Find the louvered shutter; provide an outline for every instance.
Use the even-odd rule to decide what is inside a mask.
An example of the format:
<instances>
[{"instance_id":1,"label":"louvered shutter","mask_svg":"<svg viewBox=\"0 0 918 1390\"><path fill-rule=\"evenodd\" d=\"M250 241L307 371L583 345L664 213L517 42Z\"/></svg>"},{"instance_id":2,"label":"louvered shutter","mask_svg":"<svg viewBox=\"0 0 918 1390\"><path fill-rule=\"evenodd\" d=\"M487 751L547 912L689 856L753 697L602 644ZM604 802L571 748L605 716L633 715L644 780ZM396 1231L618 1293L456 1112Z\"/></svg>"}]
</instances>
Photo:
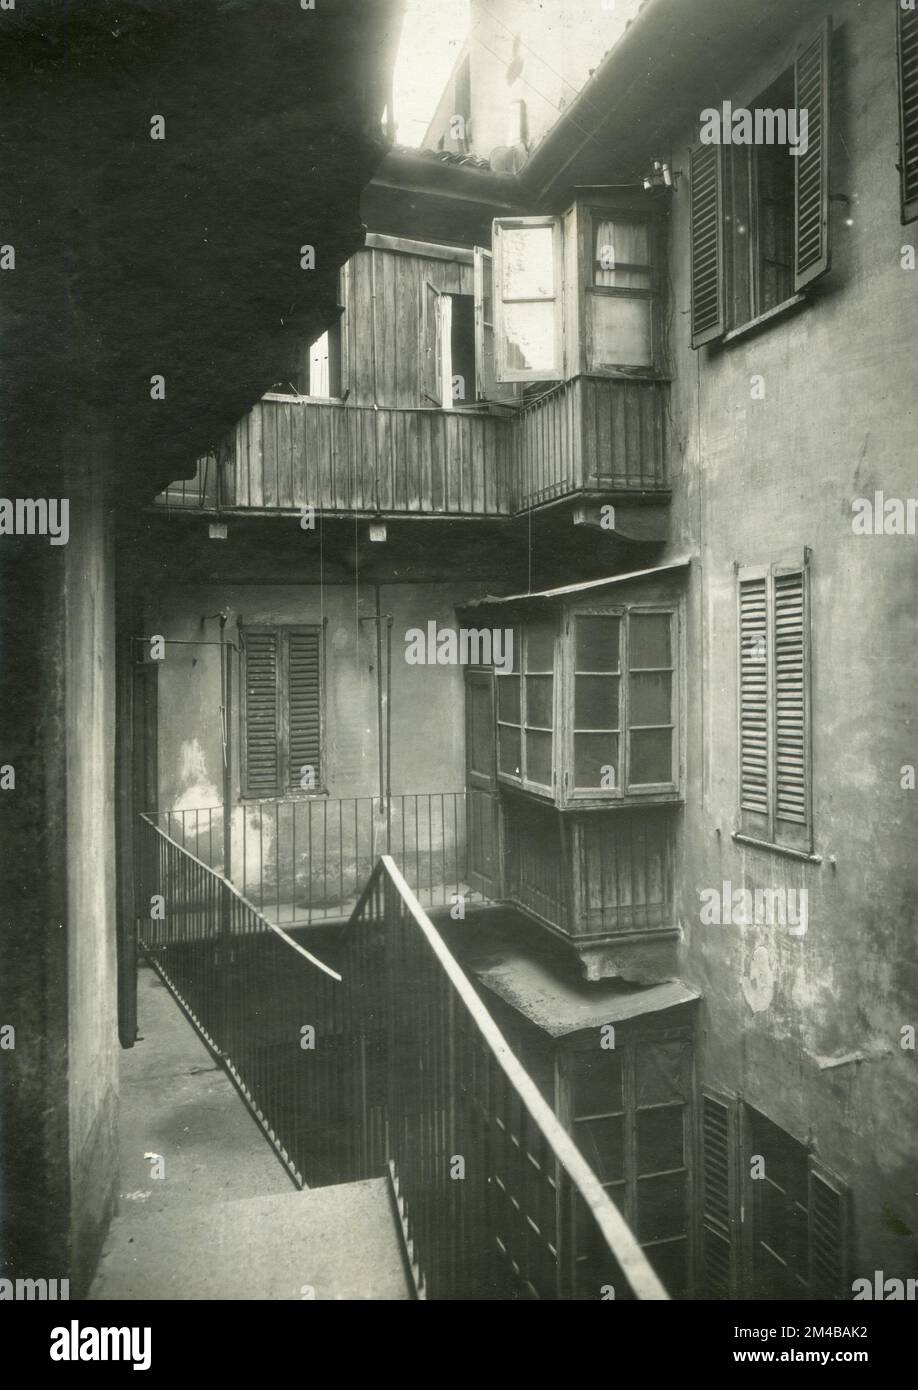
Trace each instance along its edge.
<instances>
[{"instance_id":1,"label":"louvered shutter","mask_svg":"<svg viewBox=\"0 0 918 1390\"><path fill-rule=\"evenodd\" d=\"M850 1299L849 1250L848 1190L844 1184L810 1158L809 1163L809 1223L809 1274L810 1296L817 1299Z\"/></svg>"},{"instance_id":2,"label":"louvered shutter","mask_svg":"<svg viewBox=\"0 0 918 1390\"><path fill-rule=\"evenodd\" d=\"M289 788L301 790L304 766L314 768L315 787L321 785L321 694L320 671L320 630L316 628L292 629L288 632L287 673L287 696L288 768Z\"/></svg>"},{"instance_id":3,"label":"louvered shutter","mask_svg":"<svg viewBox=\"0 0 918 1390\"><path fill-rule=\"evenodd\" d=\"M740 686L739 709L740 800L742 829L747 833L767 838L770 832L769 725L769 635L768 606L769 590L767 569L743 569L739 577L739 608Z\"/></svg>"},{"instance_id":4,"label":"louvered shutter","mask_svg":"<svg viewBox=\"0 0 918 1390\"><path fill-rule=\"evenodd\" d=\"M276 630L264 628L242 629L242 641L244 661L244 698L243 721L245 742L243 766L244 776L244 795L252 797L277 795L279 772L279 636Z\"/></svg>"},{"instance_id":5,"label":"louvered shutter","mask_svg":"<svg viewBox=\"0 0 918 1390\"><path fill-rule=\"evenodd\" d=\"M795 157L795 265L794 288L796 293L828 270L830 261L828 216L829 202L830 119L829 115L831 22L828 18L816 34L798 48L795 66L795 108L808 111L808 146L805 153Z\"/></svg>"},{"instance_id":6,"label":"louvered shutter","mask_svg":"<svg viewBox=\"0 0 918 1390\"><path fill-rule=\"evenodd\" d=\"M724 150L722 145L697 146L690 155L691 186L691 346L697 348L723 335L725 331L724 254Z\"/></svg>"},{"instance_id":7,"label":"louvered shutter","mask_svg":"<svg viewBox=\"0 0 918 1390\"><path fill-rule=\"evenodd\" d=\"M737 1295L740 1259L737 1100L704 1089L702 1095L702 1259L704 1295L712 1299L728 1299Z\"/></svg>"},{"instance_id":8,"label":"louvered shutter","mask_svg":"<svg viewBox=\"0 0 918 1390\"><path fill-rule=\"evenodd\" d=\"M898 10L898 50L900 117L900 159L902 198L902 221L908 222L918 218L918 10L903 10Z\"/></svg>"},{"instance_id":9,"label":"louvered shutter","mask_svg":"<svg viewBox=\"0 0 918 1390\"><path fill-rule=\"evenodd\" d=\"M808 845L809 799L808 776L807 637L806 570L776 568L774 575L774 753L775 839L802 848Z\"/></svg>"},{"instance_id":10,"label":"louvered shutter","mask_svg":"<svg viewBox=\"0 0 918 1390\"><path fill-rule=\"evenodd\" d=\"M520 402L522 394L522 385L518 382L498 382L496 374L493 285L493 258L491 252L476 246L474 253L475 337L476 390L478 399L511 405Z\"/></svg>"}]
</instances>

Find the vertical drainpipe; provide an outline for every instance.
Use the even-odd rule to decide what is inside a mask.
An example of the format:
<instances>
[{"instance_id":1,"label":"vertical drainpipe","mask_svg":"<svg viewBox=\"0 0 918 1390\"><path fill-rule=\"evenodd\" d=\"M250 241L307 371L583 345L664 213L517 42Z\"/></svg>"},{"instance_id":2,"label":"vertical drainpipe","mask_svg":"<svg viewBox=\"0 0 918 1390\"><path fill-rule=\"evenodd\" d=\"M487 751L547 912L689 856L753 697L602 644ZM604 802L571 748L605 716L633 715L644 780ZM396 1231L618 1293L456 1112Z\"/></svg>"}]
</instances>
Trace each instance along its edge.
<instances>
[{"instance_id":1,"label":"vertical drainpipe","mask_svg":"<svg viewBox=\"0 0 918 1390\"><path fill-rule=\"evenodd\" d=\"M377 711L378 773L378 790L381 810L386 792L385 769L387 761L387 751L384 747L383 691L382 676L381 587L379 583L374 583L375 603ZM388 803L386 803L387 813L387 826L388 824ZM388 830L386 852L388 853Z\"/></svg>"},{"instance_id":2,"label":"vertical drainpipe","mask_svg":"<svg viewBox=\"0 0 918 1390\"><path fill-rule=\"evenodd\" d=\"M387 853L391 853L391 663L393 618L390 613L387 617L386 691L386 794L387 816Z\"/></svg>"}]
</instances>

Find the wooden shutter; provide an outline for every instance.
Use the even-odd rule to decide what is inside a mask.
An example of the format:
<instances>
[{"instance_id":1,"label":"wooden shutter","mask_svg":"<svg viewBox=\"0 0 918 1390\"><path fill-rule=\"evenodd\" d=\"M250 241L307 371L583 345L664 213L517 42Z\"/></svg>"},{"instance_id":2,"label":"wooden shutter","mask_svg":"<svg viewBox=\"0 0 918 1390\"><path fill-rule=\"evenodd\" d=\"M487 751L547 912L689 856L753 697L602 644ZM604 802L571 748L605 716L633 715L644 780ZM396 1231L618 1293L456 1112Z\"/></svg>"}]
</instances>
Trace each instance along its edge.
<instances>
[{"instance_id":1,"label":"wooden shutter","mask_svg":"<svg viewBox=\"0 0 918 1390\"><path fill-rule=\"evenodd\" d=\"M817 1299L849 1299L851 1295L849 1272L849 1197L846 1185L823 1168L811 1157L809 1161L808 1228L810 1297Z\"/></svg>"},{"instance_id":2,"label":"wooden shutter","mask_svg":"<svg viewBox=\"0 0 918 1390\"><path fill-rule=\"evenodd\" d=\"M725 331L724 257L725 251L723 206L724 188L724 151L721 145L697 146L690 155L691 188L691 346L697 348L723 335Z\"/></svg>"},{"instance_id":3,"label":"wooden shutter","mask_svg":"<svg viewBox=\"0 0 918 1390\"><path fill-rule=\"evenodd\" d=\"M428 280L421 283L421 332L420 355L421 380L420 387L422 404L428 405L433 404L442 405L442 358L440 293Z\"/></svg>"},{"instance_id":4,"label":"wooden shutter","mask_svg":"<svg viewBox=\"0 0 918 1390\"><path fill-rule=\"evenodd\" d=\"M828 217L829 193L830 119L829 115L831 20L827 19L816 34L798 48L795 64L795 108L808 111L808 147L806 153L795 157L795 263L794 290L798 292L828 270L830 262Z\"/></svg>"},{"instance_id":5,"label":"wooden shutter","mask_svg":"<svg viewBox=\"0 0 918 1390\"><path fill-rule=\"evenodd\" d=\"M774 621L773 625L774 671L774 753L775 839L801 847L808 843L809 801L808 774L808 639L806 570L776 568L774 574Z\"/></svg>"},{"instance_id":6,"label":"wooden shutter","mask_svg":"<svg viewBox=\"0 0 918 1390\"><path fill-rule=\"evenodd\" d=\"M902 222L908 222L918 218L918 10L898 9L898 50L900 125L900 159L902 202Z\"/></svg>"},{"instance_id":7,"label":"wooden shutter","mask_svg":"<svg viewBox=\"0 0 918 1390\"><path fill-rule=\"evenodd\" d=\"M739 575L739 717L740 801L742 830L766 838L770 832L769 725L769 670L768 569L742 569Z\"/></svg>"},{"instance_id":8,"label":"wooden shutter","mask_svg":"<svg viewBox=\"0 0 918 1390\"><path fill-rule=\"evenodd\" d=\"M288 766L289 788L297 790L301 789L302 768L310 765L314 770L316 787L321 784L321 705L320 630L316 628L290 629L287 635L287 703Z\"/></svg>"},{"instance_id":9,"label":"wooden shutter","mask_svg":"<svg viewBox=\"0 0 918 1390\"><path fill-rule=\"evenodd\" d=\"M241 630L243 658L243 794L250 797L275 796L279 789L279 635L276 630L267 628L250 628Z\"/></svg>"},{"instance_id":10,"label":"wooden shutter","mask_svg":"<svg viewBox=\"0 0 918 1390\"><path fill-rule=\"evenodd\" d=\"M498 382L496 375L493 287L493 257L488 250L476 246L474 253L475 352L476 394L478 399L512 405L521 401L522 385L517 382Z\"/></svg>"},{"instance_id":11,"label":"wooden shutter","mask_svg":"<svg viewBox=\"0 0 918 1390\"><path fill-rule=\"evenodd\" d=\"M701 1172L702 1176L702 1264L703 1292L709 1299L736 1297L740 1268L740 1213L738 1169L738 1100L703 1088L701 1104L702 1138Z\"/></svg>"}]
</instances>

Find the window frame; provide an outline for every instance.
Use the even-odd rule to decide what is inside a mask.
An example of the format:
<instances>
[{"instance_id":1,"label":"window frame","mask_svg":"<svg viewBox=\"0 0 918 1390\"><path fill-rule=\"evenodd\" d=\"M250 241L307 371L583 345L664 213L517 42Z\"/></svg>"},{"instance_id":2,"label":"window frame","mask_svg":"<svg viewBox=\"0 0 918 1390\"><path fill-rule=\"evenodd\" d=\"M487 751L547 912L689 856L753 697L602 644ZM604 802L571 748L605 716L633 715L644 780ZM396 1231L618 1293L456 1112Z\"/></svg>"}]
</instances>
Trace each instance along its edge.
<instances>
[{"instance_id":1,"label":"window frame","mask_svg":"<svg viewBox=\"0 0 918 1390\"><path fill-rule=\"evenodd\" d=\"M327 794L326 735L325 643L326 623L246 623L240 620L238 628L239 650L239 799L246 802L306 799ZM274 635L277 640L275 703L276 713L276 744L278 779L273 793L250 791L248 783L248 734L247 659L246 636L254 632ZM315 787L308 790L298 786L278 785L289 777L290 722L289 641L290 634L316 634L318 649L319 729L319 763Z\"/></svg>"},{"instance_id":2,"label":"window frame","mask_svg":"<svg viewBox=\"0 0 918 1390\"><path fill-rule=\"evenodd\" d=\"M632 805L680 799L682 792L683 733L681 725L683 706L683 688L682 600L639 600L614 604L578 603L569 608L566 615L562 664L564 683L561 745L564 757L563 794L565 805L581 808L607 805L611 802ZM576 621L582 617L618 617L621 621L619 644L619 779L615 788L578 788L575 783L576 653ZM631 720L631 676L645 673L645 667L632 672L630 665L631 640L630 625L631 616L660 615L670 617L670 666L663 668L646 668L647 673L657 670L671 671L671 722L667 725L634 725ZM665 727L672 729L671 767L674 777L666 782L632 784L630 778L632 754L631 737L634 731Z\"/></svg>"},{"instance_id":3,"label":"window frame","mask_svg":"<svg viewBox=\"0 0 918 1390\"><path fill-rule=\"evenodd\" d=\"M495 375L497 383L561 381L565 379L564 270L564 254L563 225L561 216L546 216L494 218L492 225L492 299ZM547 228L552 231L553 296L535 299L517 298L506 301L503 295L503 231L537 230ZM507 340L504 325L504 304L513 303L553 303L554 354L551 367L515 368L507 365Z\"/></svg>"},{"instance_id":4,"label":"window frame","mask_svg":"<svg viewBox=\"0 0 918 1390\"><path fill-rule=\"evenodd\" d=\"M553 627L552 673L541 671L528 672L528 628L539 622L539 618L521 619L513 623L514 641L514 670L506 673L497 670L495 696L497 781L525 790L542 799L554 800L556 780L556 756L558 733L558 698L559 626L556 614L549 614L542 622ZM552 685L552 717L550 730L542 725L530 725L527 721L527 695L526 682L529 675L539 678L550 678ZM538 782L528 777L527 734L531 732L551 734L551 781L547 783ZM503 771L501 767L501 727L518 730L520 741L520 777ZM500 681L518 679L520 708L519 723L500 718Z\"/></svg>"},{"instance_id":5,"label":"window frame","mask_svg":"<svg viewBox=\"0 0 918 1390\"><path fill-rule=\"evenodd\" d=\"M749 317L739 321L735 312L736 238L733 232L733 158L741 159L749 190L755 185L757 147L696 143L690 151L690 242L692 302L690 313L691 348L696 349L716 341L728 342L782 315L795 306L806 302L808 287L830 269L829 187L832 149L832 20L828 16L814 29L788 46L774 63L764 84L756 82L756 91L734 99L734 108L765 109L762 102L781 80L790 76L794 89L794 107L800 107L800 89L818 73L819 121L810 120L808 154L793 157L794 207L791 244L792 258L791 293L781 302L765 310L758 306L757 274L761 259L758 199L750 196ZM700 306L694 298L708 262L716 279L717 301L707 322L699 323ZM696 212L700 223L710 216L713 207L714 236L698 262L699 236L695 223ZM809 198L817 200L818 220L802 214L801 189L805 176L810 178ZM707 176L702 164L711 161L714 175L708 191L711 203L703 204L701 180ZM801 262L801 225L809 230L811 260ZM818 160L818 179L812 192L813 164Z\"/></svg>"},{"instance_id":6,"label":"window frame","mask_svg":"<svg viewBox=\"0 0 918 1390\"><path fill-rule=\"evenodd\" d=\"M589 376L659 376L662 364L662 332L663 318L661 305L663 252L660 219L651 212L641 212L594 200L579 200L575 207L578 275L577 293L579 314L583 325L580 369ZM592 297L616 299L636 299L650 302L650 364L595 363ZM643 225L647 229L650 257L649 267L650 287L646 289L594 285L595 261L593 250L596 223L599 219Z\"/></svg>"}]
</instances>

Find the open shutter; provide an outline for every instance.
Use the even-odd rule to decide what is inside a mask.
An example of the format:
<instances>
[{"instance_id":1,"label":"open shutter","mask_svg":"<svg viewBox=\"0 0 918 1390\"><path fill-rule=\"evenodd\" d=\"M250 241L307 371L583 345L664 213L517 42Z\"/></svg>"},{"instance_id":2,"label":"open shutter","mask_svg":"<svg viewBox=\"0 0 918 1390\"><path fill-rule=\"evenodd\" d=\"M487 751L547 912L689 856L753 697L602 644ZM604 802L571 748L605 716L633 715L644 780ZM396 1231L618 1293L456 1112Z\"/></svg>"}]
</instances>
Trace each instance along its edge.
<instances>
[{"instance_id":1,"label":"open shutter","mask_svg":"<svg viewBox=\"0 0 918 1390\"><path fill-rule=\"evenodd\" d=\"M316 628L291 629L288 635L288 772L290 789L298 790L302 788L303 767L310 767L314 769L315 787L321 786L321 703L320 630Z\"/></svg>"},{"instance_id":2,"label":"open shutter","mask_svg":"<svg viewBox=\"0 0 918 1390\"><path fill-rule=\"evenodd\" d=\"M739 733L741 827L745 832L766 839L770 832L769 732L769 663L768 572L766 568L744 568L739 571Z\"/></svg>"},{"instance_id":3,"label":"open shutter","mask_svg":"<svg viewBox=\"0 0 918 1390\"><path fill-rule=\"evenodd\" d=\"M904 10L900 7L898 11L898 52L900 119L900 161L902 196L902 221L909 222L918 218L918 10Z\"/></svg>"},{"instance_id":4,"label":"open shutter","mask_svg":"<svg viewBox=\"0 0 918 1390\"><path fill-rule=\"evenodd\" d=\"M563 269L563 234L561 217L496 218L492 225L494 334L496 377L503 383L561 380L564 376Z\"/></svg>"},{"instance_id":5,"label":"open shutter","mask_svg":"<svg viewBox=\"0 0 918 1390\"><path fill-rule=\"evenodd\" d=\"M808 148L795 159L795 265L794 290L798 292L828 270L830 264L828 215L829 197L830 117L829 115L831 20L827 19L816 34L798 48L795 64L795 108L808 113Z\"/></svg>"},{"instance_id":6,"label":"open shutter","mask_svg":"<svg viewBox=\"0 0 918 1390\"><path fill-rule=\"evenodd\" d=\"M488 250L476 246L474 253L475 343L476 391L477 399L511 405L518 403L522 394L522 385L516 382L498 382L496 372L494 328L493 277L493 257Z\"/></svg>"},{"instance_id":7,"label":"open shutter","mask_svg":"<svg viewBox=\"0 0 918 1390\"><path fill-rule=\"evenodd\" d=\"M817 1299L849 1299L851 1295L849 1272L849 1199L847 1186L819 1165L811 1156L809 1160L809 1191L808 1195L809 1217L809 1277L810 1297Z\"/></svg>"},{"instance_id":8,"label":"open shutter","mask_svg":"<svg viewBox=\"0 0 918 1390\"><path fill-rule=\"evenodd\" d=\"M690 155L691 185L691 347L697 348L722 336L725 331L724 255L725 251L724 220L724 150L722 145L697 146Z\"/></svg>"},{"instance_id":9,"label":"open shutter","mask_svg":"<svg viewBox=\"0 0 918 1390\"><path fill-rule=\"evenodd\" d=\"M244 795L252 797L277 795L279 789L279 641L277 630L265 628L242 629L243 671Z\"/></svg>"},{"instance_id":10,"label":"open shutter","mask_svg":"<svg viewBox=\"0 0 918 1390\"><path fill-rule=\"evenodd\" d=\"M424 281L421 285L421 341L420 345L421 393L422 404L443 405L442 378L441 294L430 282Z\"/></svg>"},{"instance_id":11,"label":"open shutter","mask_svg":"<svg viewBox=\"0 0 918 1390\"><path fill-rule=\"evenodd\" d=\"M727 1299L737 1296L740 1273L740 1200L738 1141L738 1100L704 1088L701 1103L702 1135L702 1260L703 1294L710 1299Z\"/></svg>"},{"instance_id":12,"label":"open shutter","mask_svg":"<svg viewBox=\"0 0 918 1390\"><path fill-rule=\"evenodd\" d=\"M808 727L808 630L806 570L776 568L774 574L774 768L776 840L804 849L809 846Z\"/></svg>"}]
</instances>

